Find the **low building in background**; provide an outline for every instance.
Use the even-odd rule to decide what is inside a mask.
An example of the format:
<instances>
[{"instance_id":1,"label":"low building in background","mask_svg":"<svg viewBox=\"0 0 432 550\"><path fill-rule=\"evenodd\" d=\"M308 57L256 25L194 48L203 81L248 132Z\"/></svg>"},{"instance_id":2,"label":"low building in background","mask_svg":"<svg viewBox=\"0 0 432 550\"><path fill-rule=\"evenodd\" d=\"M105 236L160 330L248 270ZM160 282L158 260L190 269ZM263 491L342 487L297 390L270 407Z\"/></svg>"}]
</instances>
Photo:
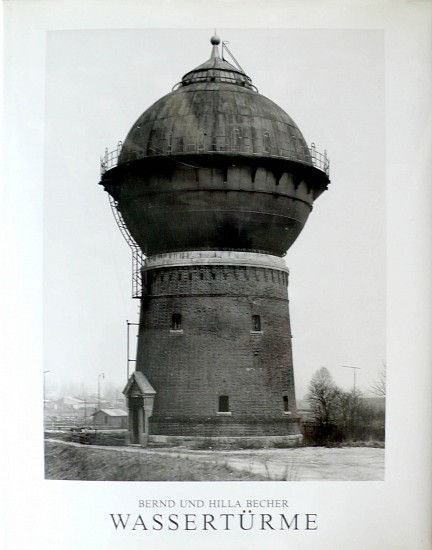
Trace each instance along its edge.
<instances>
[{"instance_id":1,"label":"low building in background","mask_svg":"<svg viewBox=\"0 0 432 550\"><path fill-rule=\"evenodd\" d=\"M99 410L93 414L93 421L94 425L102 427L119 428L127 428L127 424L128 414L125 410L117 408L106 408Z\"/></svg>"}]
</instances>

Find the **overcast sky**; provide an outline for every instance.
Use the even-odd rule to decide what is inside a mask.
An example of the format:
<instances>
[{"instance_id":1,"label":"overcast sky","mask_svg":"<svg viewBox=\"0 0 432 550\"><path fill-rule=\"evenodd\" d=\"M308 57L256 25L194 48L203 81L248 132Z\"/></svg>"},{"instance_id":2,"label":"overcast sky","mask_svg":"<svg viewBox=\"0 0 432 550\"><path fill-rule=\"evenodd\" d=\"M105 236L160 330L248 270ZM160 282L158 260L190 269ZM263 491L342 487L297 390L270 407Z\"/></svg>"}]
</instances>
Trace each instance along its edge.
<instances>
[{"instance_id":1,"label":"overcast sky","mask_svg":"<svg viewBox=\"0 0 432 550\"><path fill-rule=\"evenodd\" d=\"M304 230L285 258L290 271L289 292L297 395L303 396L313 372L325 365L343 388L352 388L353 372L341 365L357 366L357 386L367 391L385 360L385 205L384 64L383 31L227 29L216 29L261 93L276 102L295 120L309 144L313 141L321 153L326 148L331 161L331 188L317 200ZM46 377L48 394L59 389L64 382L84 382L90 392L97 391L98 374L105 373L105 384L124 384L126 379L126 320L137 322L139 303L131 298L131 254L114 221L106 194L99 185L99 158L106 147L113 150L142 112L172 88L186 72L210 58L212 30L173 30L103 30L57 31L48 33L46 75L46 126L44 210L44 370L50 370ZM132 332L131 345L137 340Z\"/></svg>"}]
</instances>

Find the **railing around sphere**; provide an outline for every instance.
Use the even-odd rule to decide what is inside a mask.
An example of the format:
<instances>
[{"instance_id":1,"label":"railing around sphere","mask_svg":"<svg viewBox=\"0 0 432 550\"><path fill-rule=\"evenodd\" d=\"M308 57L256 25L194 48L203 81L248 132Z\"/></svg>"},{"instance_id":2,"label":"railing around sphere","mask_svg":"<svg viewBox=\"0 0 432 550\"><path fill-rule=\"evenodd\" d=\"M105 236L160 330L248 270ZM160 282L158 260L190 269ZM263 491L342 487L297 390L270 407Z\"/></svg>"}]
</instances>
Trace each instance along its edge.
<instances>
[{"instance_id":1,"label":"railing around sphere","mask_svg":"<svg viewBox=\"0 0 432 550\"><path fill-rule=\"evenodd\" d=\"M270 157L290 160L304 164L310 164L304 160L309 157L314 167L329 176L330 163L325 150L323 154L317 151L314 142L309 149L293 140L280 147L276 148L270 144L270 136L265 134L260 140L241 136L234 133L233 136L214 136L184 137L154 140L153 147L148 147L146 151L135 151L132 157L123 159L125 162L138 160L149 157L170 156L181 154L188 154L219 153ZM122 148L122 142L118 141L117 149L110 151L106 148L105 153L100 159L101 175L118 165L118 161Z\"/></svg>"}]
</instances>

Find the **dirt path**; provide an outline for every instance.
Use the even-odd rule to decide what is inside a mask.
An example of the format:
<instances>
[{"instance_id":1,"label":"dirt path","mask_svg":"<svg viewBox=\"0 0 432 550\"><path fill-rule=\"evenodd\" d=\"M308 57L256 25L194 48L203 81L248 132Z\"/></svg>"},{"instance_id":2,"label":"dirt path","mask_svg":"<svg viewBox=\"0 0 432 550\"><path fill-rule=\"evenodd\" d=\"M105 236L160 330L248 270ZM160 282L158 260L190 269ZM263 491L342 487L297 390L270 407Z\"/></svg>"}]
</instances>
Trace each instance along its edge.
<instances>
[{"instance_id":1,"label":"dirt path","mask_svg":"<svg viewBox=\"0 0 432 550\"><path fill-rule=\"evenodd\" d=\"M235 451L221 450L190 450L179 447L175 448L161 448L155 449L130 446L126 447L104 446L93 445L87 448L94 450L98 449L145 455L154 457L163 456L169 456L176 459L188 459L199 460L205 463L225 465L236 471L259 475L271 480L302 481L322 480L343 481L378 481L384 479L384 449L360 447L331 448L321 447L308 447L284 449L268 449ZM78 443L51 441L79 447L84 447Z\"/></svg>"}]
</instances>

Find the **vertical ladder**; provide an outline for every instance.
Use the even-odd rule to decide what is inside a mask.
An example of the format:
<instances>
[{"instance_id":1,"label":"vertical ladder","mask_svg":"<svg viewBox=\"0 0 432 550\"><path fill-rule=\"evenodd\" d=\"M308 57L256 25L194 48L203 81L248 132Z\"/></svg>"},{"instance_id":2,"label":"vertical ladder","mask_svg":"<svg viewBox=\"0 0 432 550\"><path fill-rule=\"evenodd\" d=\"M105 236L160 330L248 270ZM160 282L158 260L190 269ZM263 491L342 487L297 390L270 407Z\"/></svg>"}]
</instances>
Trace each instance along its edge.
<instances>
[{"instance_id":1,"label":"vertical ladder","mask_svg":"<svg viewBox=\"0 0 432 550\"><path fill-rule=\"evenodd\" d=\"M111 208L115 219L122 235L131 249L132 253L132 298L141 298L143 282L142 277L142 268L146 257L130 233L126 225L121 213L118 209L118 202L108 193Z\"/></svg>"}]
</instances>

